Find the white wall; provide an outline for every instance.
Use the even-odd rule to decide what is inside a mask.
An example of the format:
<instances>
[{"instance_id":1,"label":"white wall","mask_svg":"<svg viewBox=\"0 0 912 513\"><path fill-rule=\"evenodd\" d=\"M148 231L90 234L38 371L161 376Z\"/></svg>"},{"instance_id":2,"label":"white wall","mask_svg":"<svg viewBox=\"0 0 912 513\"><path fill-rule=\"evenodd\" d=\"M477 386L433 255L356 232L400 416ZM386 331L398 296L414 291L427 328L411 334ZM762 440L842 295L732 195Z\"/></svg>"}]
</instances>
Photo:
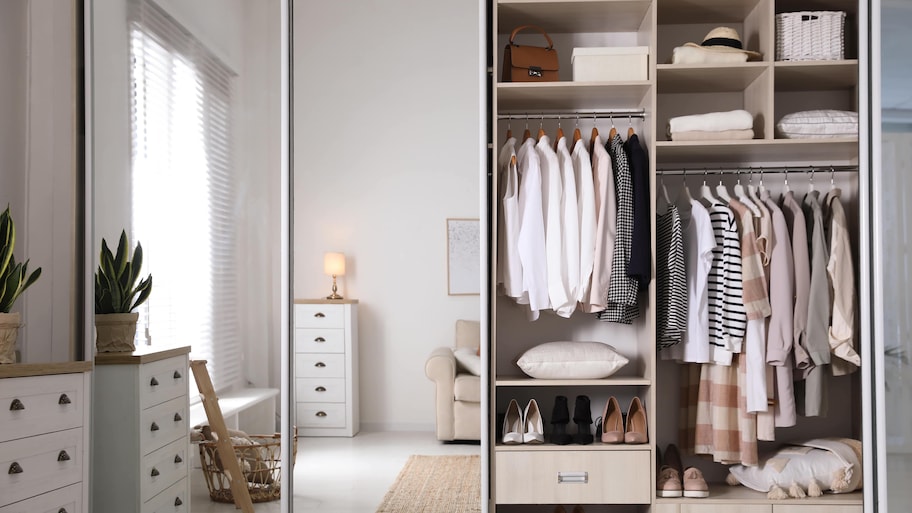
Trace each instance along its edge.
<instances>
[{"instance_id":1,"label":"white wall","mask_svg":"<svg viewBox=\"0 0 912 513\"><path fill-rule=\"evenodd\" d=\"M446 218L479 216L479 70L479 23L477 2L436 0L392 0L383 2L327 2L318 5L299 1L294 4L294 289L296 298L320 298L330 293L331 279L321 273L323 252L340 251L347 255L347 272L340 282L341 295L359 300L361 421L366 429L433 430L434 386L424 375L425 360L434 347L453 345L455 319L480 319L479 296L447 296Z\"/></svg>"}]
</instances>

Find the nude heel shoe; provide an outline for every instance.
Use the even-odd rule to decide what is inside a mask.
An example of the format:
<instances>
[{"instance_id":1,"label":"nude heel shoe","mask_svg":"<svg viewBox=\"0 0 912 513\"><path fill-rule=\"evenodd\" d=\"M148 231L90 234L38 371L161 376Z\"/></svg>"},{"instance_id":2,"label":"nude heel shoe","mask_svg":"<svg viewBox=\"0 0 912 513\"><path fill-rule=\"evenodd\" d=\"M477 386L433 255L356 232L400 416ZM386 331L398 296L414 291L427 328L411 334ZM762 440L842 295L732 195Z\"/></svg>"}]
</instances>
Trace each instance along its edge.
<instances>
[{"instance_id":1,"label":"nude heel shoe","mask_svg":"<svg viewBox=\"0 0 912 513\"><path fill-rule=\"evenodd\" d=\"M600 433L601 442L611 444L619 444L624 442L625 438L622 414L618 402L614 396L611 396L606 403L604 408Z\"/></svg>"},{"instance_id":2,"label":"nude heel shoe","mask_svg":"<svg viewBox=\"0 0 912 513\"><path fill-rule=\"evenodd\" d=\"M540 444L544 443L544 439L543 420L536 399L530 399L525 409L523 416L523 443L530 444Z\"/></svg>"},{"instance_id":3,"label":"nude heel shoe","mask_svg":"<svg viewBox=\"0 0 912 513\"><path fill-rule=\"evenodd\" d=\"M520 411L519 406L515 399L511 399L508 406L506 414L504 418L502 434L502 440L504 444L511 445L521 444L523 441L523 424L522 415Z\"/></svg>"},{"instance_id":4,"label":"nude heel shoe","mask_svg":"<svg viewBox=\"0 0 912 513\"><path fill-rule=\"evenodd\" d=\"M625 443L630 444L644 444L648 442L647 433L647 426L646 413L639 398L634 397L629 406L627 414L626 427L624 438Z\"/></svg>"}]
</instances>

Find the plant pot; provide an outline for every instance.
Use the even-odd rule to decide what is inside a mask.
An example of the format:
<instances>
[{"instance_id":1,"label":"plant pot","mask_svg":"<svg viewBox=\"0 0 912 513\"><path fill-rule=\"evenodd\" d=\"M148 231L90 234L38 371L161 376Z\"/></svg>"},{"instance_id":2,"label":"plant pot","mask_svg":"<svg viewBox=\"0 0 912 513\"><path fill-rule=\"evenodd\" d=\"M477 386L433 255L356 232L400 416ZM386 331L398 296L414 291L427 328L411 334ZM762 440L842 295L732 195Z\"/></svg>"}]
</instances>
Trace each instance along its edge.
<instances>
[{"instance_id":1,"label":"plant pot","mask_svg":"<svg viewBox=\"0 0 912 513\"><path fill-rule=\"evenodd\" d=\"M98 352L131 352L135 351L134 339L138 317L137 311L130 313L102 314L95 314L96 340L96 348Z\"/></svg>"},{"instance_id":2,"label":"plant pot","mask_svg":"<svg viewBox=\"0 0 912 513\"><path fill-rule=\"evenodd\" d=\"M20 325L20 312L13 313L0 313L0 364L16 363L15 346Z\"/></svg>"}]
</instances>

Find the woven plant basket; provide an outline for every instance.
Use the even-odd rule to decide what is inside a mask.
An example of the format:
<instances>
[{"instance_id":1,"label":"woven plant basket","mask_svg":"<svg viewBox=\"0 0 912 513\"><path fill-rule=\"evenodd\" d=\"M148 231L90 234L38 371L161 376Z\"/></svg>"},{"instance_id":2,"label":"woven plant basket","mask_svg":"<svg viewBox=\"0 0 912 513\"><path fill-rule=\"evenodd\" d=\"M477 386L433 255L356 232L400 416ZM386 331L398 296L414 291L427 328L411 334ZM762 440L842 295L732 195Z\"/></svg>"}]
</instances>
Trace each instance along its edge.
<instances>
[{"instance_id":1,"label":"woven plant basket","mask_svg":"<svg viewBox=\"0 0 912 513\"><path fill-rule=\"evenodd\" d=\"M844 56L844 29L846 13L842 11L801 11L797 12L781 13L776 15L776 61L842 60Z\"/></svg>"},{"instance_id":2,"label":"woven plant basket","mask_svg":"<svg viewBox=\"0 0 912 513\"><path fill-rule=\"evenodd\" d=\"M234 451L246 480L251 500L255 503L279 500L281 496L281 434L271 435L248 435L249 441L232 437ZM201 441L199 447L202 468L211 500L224 503L234 503L229 479L223 468L215 441ZM293 458L296 454L297 433L293 437Z\"/></svg>"},{"instance_id":3,"label":"woven plant basket","mask_svg":"<svg viewBox=\"0 0 912 513\"><path fill-rule=\"evenodd\" d=\"M14 312L12 313L0 313L0 364L16 363L15 346L20 325L20 312Z\"/></svg>"},{"instance_id":4,"label":"woven plant basket","mask_svg":"<svg viewBox=\"0 0 912 513\"><path fill-rule=\"evenodd\" d=\"M130 313L104 314L95 314L96 338L96 347L98 352L131 352L135 351L134 339L138 317L137 311Z\"/></svg>"}]
</instances>

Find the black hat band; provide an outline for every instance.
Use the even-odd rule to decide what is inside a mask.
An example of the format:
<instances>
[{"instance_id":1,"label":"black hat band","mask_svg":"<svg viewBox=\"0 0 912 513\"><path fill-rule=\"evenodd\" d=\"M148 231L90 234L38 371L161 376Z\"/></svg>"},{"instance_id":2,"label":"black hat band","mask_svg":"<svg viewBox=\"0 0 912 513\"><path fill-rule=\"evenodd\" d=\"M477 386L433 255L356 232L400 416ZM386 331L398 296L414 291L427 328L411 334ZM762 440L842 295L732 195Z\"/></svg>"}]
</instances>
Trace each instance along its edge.
<instances>
[{"instance_id":1,"label":"black hat band","mask_svg":"<svg viewBox=\"0 0 912 513\"><path fill-rule=\"evenodd\" d=\"M715 37L704 40L701 45L704 46L724 46L734 48L739 50L743 49L741 41L736 39L720 37Z\"/></svg>"}]
</instances>

